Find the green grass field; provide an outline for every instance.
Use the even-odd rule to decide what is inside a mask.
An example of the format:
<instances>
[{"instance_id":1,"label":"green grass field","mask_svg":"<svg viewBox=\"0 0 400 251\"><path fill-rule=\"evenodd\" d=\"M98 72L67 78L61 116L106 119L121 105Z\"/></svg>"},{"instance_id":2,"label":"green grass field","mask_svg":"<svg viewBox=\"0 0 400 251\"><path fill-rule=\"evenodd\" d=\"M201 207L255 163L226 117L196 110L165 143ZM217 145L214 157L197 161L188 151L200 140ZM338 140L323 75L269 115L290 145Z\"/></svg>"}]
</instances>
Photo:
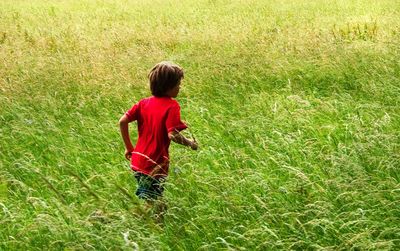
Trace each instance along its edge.
<instances>
[{"instance_id":1,"label":"green grass field","mask_svg":"<svg viewBox=\"0 0 400 251\"><path fill-rule=\"evenodd\" d=\"M0 4L0 250L326 250L399 250L400 244L400 0L279 0L229 1L225 0L191 1L76 0L50 1L2 0ZM176 144L171 146L171 169L165 196L169 206L163 229L141 212L142 204L135 196L136 183L123 156L124 148L119 132L118 119L134 103L150 94L146 75L153 65L162 60L172 60L183 67L186 73L179 99L183 119L187 121L201 148L197 153ZM137 136L135 124L131 128L132 139Z\"/></svg>"}]
</instances>

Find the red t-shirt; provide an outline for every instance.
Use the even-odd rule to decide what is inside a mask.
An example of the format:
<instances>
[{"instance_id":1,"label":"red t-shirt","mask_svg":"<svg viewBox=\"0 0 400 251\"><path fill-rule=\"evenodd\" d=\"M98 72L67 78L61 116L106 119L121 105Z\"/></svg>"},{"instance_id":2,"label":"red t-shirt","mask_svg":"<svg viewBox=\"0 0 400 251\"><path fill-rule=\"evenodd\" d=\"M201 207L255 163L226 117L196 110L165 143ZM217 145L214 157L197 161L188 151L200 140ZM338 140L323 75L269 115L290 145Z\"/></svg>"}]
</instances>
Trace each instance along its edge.
<instances>
[{"instance_id":1,"label":"red t-shirt","mask_svg":"<svg viewBox=\"0 0 400 251\"><path fill-rule=\"evenodd\" d=\"M125 113L130 121L137 121L138 131L138 139L131 158L131 169L151 176L168 175L169 159L169 154L168 149L170 144L170 140L168 137L168 133L172 131L180 131L188 127L180 120L180 107L177 101L169 97L157 97L153 96L141 100Z\"/></svg>"}]
</instances>

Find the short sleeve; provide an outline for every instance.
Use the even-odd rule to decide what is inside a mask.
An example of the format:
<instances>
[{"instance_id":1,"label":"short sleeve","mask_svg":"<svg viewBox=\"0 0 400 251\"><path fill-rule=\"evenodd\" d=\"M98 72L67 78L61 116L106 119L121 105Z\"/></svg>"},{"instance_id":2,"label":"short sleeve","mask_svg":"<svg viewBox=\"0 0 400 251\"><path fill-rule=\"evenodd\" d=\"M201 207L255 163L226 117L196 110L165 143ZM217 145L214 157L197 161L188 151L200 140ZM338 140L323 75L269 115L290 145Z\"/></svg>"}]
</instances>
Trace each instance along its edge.
<instances>
[{"instance_id":1,"label":"short sleeve","mask_svg":"<svg viewBox=\"0 0 400 251\"><path fill-rule=\"evenodd\" d=\"M178 103L174 104L176 105L171 106L171 107L168 111L166 122L166 127L168 132L177 131L181 131L187 128L186 124L181 121L180 114L180 107Z\"/></svg>"},{"instance_id":2,"label":"short sleeve","mask_svg":"<svg viewBox=\"0 0 400 251\"><path fill-rule=\"evenodd\" d=\"M138 119L139 107L139 103L137 103L131 107L131 108L124 114L128 117L129 121L134 121Z\"/></svg>"}]
</instances>

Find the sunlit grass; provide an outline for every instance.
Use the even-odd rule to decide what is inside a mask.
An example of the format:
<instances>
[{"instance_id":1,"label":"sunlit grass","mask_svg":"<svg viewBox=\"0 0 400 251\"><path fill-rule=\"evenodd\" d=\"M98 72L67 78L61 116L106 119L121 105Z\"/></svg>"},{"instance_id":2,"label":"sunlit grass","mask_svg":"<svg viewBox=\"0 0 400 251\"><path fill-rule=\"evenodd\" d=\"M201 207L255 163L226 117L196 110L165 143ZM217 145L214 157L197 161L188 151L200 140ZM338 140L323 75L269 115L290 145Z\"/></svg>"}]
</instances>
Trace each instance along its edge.
<instances>
[{"instance_id":1,"label":"sunlit grass","mask_svg":"<svg viewBox=\"0 0 400 251\"><path fill-rule=\"evenodd\" d=\"M400 247L399 129L400 55L400 5L398 1L139 1L111 1L1 1L0 9L0 249L13 250L61 249L228 250L326 249L331 250L394 250ZM165 195L169 207L163 228L158 227L145 212L134 193L136 184L123 156L123 146L117 127L118 118L135 102L149 95L146 76L152 65L163 60L172 60L185 68L182 92L178 98L182 108L182 115L202 147L197 153L176 145L171 146L171 171ZM134 139L137 133L134 124L131 131Z\"/></svg>"}]
</instances>

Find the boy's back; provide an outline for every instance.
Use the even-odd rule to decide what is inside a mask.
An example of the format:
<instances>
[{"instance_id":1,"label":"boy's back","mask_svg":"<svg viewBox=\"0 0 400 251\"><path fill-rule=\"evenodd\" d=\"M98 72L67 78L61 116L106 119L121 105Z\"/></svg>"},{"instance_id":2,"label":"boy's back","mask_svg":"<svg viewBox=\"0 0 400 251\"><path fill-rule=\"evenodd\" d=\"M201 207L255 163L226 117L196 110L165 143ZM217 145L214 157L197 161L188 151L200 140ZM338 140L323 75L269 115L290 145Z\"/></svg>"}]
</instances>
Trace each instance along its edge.
<instances>
[{"instance_id":1,"label":"boy's back","mask_svg":"<svg viewBox=\"0 0 400 251\"><path fill-rule=\"evenodd\" d=\"M133 106L126 114L130 121L137 120L138 130L138 140L134 150L132 153L131 164L131 168L136 171L152 176L159 175L167 175L168 171L169 155L168 150L170 142L168 135L169 132L180 131L188 127L180 120L180 108L178 102L170 97L157 97L153 96L142 100Z\"/></svg>"}]
</instances>

